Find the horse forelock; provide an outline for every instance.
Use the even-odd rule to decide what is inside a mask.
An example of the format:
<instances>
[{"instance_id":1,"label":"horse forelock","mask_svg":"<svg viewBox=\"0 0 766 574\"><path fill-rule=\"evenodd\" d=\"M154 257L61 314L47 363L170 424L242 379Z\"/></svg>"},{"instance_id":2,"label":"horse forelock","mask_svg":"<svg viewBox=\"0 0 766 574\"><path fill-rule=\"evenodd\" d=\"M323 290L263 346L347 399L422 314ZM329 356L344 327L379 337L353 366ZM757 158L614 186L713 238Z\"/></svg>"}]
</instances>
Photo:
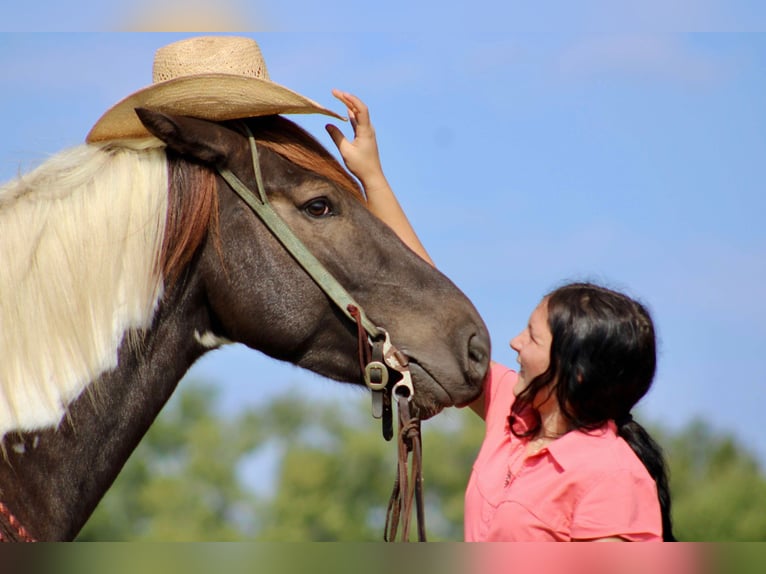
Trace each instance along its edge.
<instances>
[{"instance_id":1,"label":"horse forelock","mask_svg":"<svg viewBox=\"0 0 766 574\"><path fill-rule=\"evenodd\" d=\"M341 165L333 155L309 133L293 122L281 116L266 116L251 119L250 124L257 142L278 153L295 164L328 179L364 203L364 196L358 182Z\"/></svg>"},{"instance_id":2,"label":"horse forelock","mask_svg":"<svg viewBox=\"0 0 766 574\"><path fill-rule=\"evenodd\" d=\"M0 397L0 437L13 430L25 431L54 426L60 422L68 404L101 374L117 366L117 353L125 334L149 327L164 288L160 256L166 222L168 177L164 150L154 142L143 141L125 145L84 145L61 152L30 173L0 187Z\"/></svg>"}]
</instances>

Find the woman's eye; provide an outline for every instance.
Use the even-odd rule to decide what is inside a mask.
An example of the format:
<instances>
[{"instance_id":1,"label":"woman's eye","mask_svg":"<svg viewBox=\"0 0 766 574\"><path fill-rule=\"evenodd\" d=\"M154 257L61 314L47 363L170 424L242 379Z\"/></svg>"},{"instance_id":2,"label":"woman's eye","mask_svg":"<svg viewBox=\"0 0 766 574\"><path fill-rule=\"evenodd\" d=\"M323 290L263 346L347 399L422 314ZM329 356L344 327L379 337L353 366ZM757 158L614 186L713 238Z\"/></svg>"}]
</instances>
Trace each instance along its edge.
<instances>
[{"instance_id":1,"label":"woman's eye","mask_svg":"<svg viewBox=\"0 0 766 574\"><path fill-rule=\"evenodd\" d=\"M310 216L316 218L326 217L333 214L331 206L329 202L326 198L318 198L310 201L304 205L303 210Z\"/></svg>"}]
</instances>

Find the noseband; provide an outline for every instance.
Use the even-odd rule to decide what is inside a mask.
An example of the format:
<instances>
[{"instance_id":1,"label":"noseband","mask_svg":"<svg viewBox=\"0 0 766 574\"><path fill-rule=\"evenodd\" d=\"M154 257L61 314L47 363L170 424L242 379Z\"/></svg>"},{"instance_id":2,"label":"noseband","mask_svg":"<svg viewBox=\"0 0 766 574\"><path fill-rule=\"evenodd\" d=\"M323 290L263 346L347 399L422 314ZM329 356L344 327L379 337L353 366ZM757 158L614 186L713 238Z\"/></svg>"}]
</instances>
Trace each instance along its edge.
<instances>
[{"instance_id":1,"label":"noseband","mask_svg":"<svg viewBox=\"0 0 766 574\"><path fill-rule=\"evenodd\" d=\"M403 521L402 540L407 542L413 497L417 502L418 536L420 541L425 541L422 488L420 421L410 416L409 404L415 394L407 357L392 344L388 332L371 321L362 307L308 249L275 211L268 200L263 182L255 139L246 123L241 123L248 137L256 183L256 191L250 190L228 167L216 166L218 172L228 184L262 221L270 231L330 299L357 327L359 360L364 382L372 393L372 416L382 420L384 439L389 440L393 437L391 400L396 397L399 414L398 465L397 476L388 508L384 539L391 542L396 539L398 522ZM413 452L412 477L407 476L408 456ZM389 369L399 374L400 378L396 383L389 377Z\"/></svg>"}]
</instances>

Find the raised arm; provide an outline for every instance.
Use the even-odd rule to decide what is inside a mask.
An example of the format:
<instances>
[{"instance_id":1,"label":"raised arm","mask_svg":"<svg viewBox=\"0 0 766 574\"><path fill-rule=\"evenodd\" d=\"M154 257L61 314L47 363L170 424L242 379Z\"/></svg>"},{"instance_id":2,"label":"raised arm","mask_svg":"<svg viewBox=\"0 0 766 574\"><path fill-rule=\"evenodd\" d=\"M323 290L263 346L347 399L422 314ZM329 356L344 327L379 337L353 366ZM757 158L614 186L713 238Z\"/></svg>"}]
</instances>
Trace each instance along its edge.
<instances>
[{"instance_id":1,"label":"raised arm","mask_svg":"<svg viewBox=\"0 0 766 574\"><path fill-rule=\"evenodd\" d=\"M348 140L337 126L328 123L326 128L347 167L360 181L364 189L370 211L390 227L408 247L432 265L434 264L418 237L399 203L382 170L375 133L367 106L357 97L351 94L334 89L332 94L347 106L349 118L354 132L353 141Z\"/></svg>"},{"instance_id":2,"label":"raised arm","mask_svg":"<svg viewBox=\"0 0 766 574\"><path fill-rule=\"evenodd\" d=\"M357 96L334 89L332 94L347 106L349 118L354 132L354 139L350 142L336 126L328 124L326 128L338 149L346 166L360 181L365 191L370 211L395 231L401 240L431 265L434 264L414 230L385 177L380 160L376 138L367 107ZM475 402L469 405L483 420L485 415L484 393Z\"/></svg>"}]
</instances>

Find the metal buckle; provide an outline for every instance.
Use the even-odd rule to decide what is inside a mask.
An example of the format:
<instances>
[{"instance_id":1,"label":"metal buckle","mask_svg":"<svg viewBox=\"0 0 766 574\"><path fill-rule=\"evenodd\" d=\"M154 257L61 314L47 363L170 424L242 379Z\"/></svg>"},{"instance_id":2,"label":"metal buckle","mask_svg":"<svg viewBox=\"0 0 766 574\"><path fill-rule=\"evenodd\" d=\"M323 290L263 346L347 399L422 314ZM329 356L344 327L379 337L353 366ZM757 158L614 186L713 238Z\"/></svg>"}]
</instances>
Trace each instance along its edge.
<instances>
[{"instance_id":1,"label":"metal buckle","mask_svg":"<svg viewBox=\"0 0 766 574\"><path fill-rule=\"evenodd\" d=\"M384 331L385 335L385 339L383 345L383 359L388 366L402 375L402 379L393 386L392 394L398 396L405 396L410 402L414 395L414 389L411 374L408 365L408 358L392 344L388 332Z\"/></svg>"},{"instance_id":2,"label":"metal buckle","mask_svg":"<svg viewBox=\"0 0 766 574\"><path fill-rule=\"evenodd\" d=\"M364 382L369 389L373 391L380 391L384 389L388 383L389 377L388 371L386 365L378 361L372 361L365 366L364 375Z\"/></svg>"}]
</instances>

